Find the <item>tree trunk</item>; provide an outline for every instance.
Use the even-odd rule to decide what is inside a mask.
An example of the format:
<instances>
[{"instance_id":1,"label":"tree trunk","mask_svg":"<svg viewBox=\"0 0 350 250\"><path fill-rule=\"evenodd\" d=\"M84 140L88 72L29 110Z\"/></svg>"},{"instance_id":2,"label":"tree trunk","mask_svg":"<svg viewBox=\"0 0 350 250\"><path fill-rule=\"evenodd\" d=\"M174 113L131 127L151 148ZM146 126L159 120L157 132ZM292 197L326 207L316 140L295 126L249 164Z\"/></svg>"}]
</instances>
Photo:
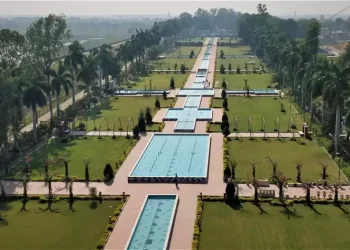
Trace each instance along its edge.
<instances>
[{"instance_id":1,"label":"tree trunk","mask_svg":"<svg viewBox=\"0 0 350 250\"><path fill-rule=\"evenodd\" d=\"M323 101L322 108L322 121L323 123L325 119L326 107L326 103L327 102Z\"/></svg>"},{"instance_id":2,"label":"tree trunk","mask_svg":"<svg viewBox=\"0 0 350 250\"><path fill-rule=\"evenodd\" d=\"M75 83L76 79L74 69L72 69L72 74L73 78L72 85L72 104L74 108L75 106L75 93L76 95L75 88Z\"/></svg>"},{"instance_id":3,"label":"tree trunk","mask_svg":"<svg viewBox=\"0 0 350 250\"><path fill-rule=\"evenodd\" d=\"M48 97L49 104L50 114L50 118L52 121L54 117L53 112L53 108L52 97L51 92L49 92L47 97ZM50 76L48 73L47 76L48 86L52 85L51 84L50 80Z\"/></svg>"},{"instance_id":4,"label":"tree trunk","mask_svg":"<svg viewBox=\"0 0 350 250\"><path fill-rule=\"evenodd\" d=\"M127 83L128 81L128 72L127 67L128 69L127 62L125 59L125 79Z\"/></svg>"},{"instance_id":5,"label":"tree trunk","mask_svg":"<svg viewBox=\"0 0 350 250\"><path fill-rule=\"evenodd\" d=\"M337 101L336 111L336 115L335 132L334 136L335 142L335 148L334 157L338 156L337 155L339 142L340 126L340 109L341 109L339 101Z\"/></svg>"},{"instance_id":6,"label":"tree trunk","mask_svg":"<svg viewBox=\"0 0 350 250\"><path fill-rule=\"evenodd\" d=\"M309 129L311 132L313 120L313 86L311 86L310 97L310 120Z\"/></svg>"},{"instance_id":7,"label":"tree trunk","mask_svg":"<svg viewBox=\"0 0 350 250\"><path fill-rule=\"evenodd\" d=\"M60 98L60 93L58 92L56 92L56 113L57 119L59 119L60 111L60 100L59 96Z\"/></svg>"},{"instance_id":8,"label":"tree trunk","mask_svg":"<svg viewBox=\"0 0 350 250\"><path fill-rule=\"evenodd\" d=\"M35 107L32 107L32 115L33 131L32 129L33 133L33 139L34 143L37 143L37 136L36 131L37 131L36 127L37 121L37 112Z\"/></svg>"}]
</instances>

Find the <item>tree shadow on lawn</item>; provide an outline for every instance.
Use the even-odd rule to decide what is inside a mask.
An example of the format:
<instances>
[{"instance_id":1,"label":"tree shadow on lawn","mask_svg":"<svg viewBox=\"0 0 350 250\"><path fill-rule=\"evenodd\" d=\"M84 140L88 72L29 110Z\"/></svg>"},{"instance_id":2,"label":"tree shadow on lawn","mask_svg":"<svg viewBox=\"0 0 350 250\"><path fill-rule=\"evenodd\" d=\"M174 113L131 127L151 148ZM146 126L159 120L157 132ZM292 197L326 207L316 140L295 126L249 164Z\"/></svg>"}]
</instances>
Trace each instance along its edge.
<instances>
[{"instance_id":1,"label":"tree shadow on lawn","mask_svg":"<svg viewBox=\"0 0 350 250\"><path fill-rule=\"evenodd\" d=\"M281 214L285 215L288 219L288 220L292 218L293 219L303 219L304 216L303 216L299 214L298 213L294 207L292 210L287 206L286 205L284 209L279 211Z\"/></svg>"},{"instance_id":2,"label":"tree shadow on lawn","mask_svg":"<svg viewBox=\"0 0 350 250\"><path fill-rule=\"evenodd\" d=\"M259 205L258 203L257 207L259 210L260 211L260 215L265 215L263 214L269 215L263 208L260 203Z\"/></svg>"},{"instance_id":3,"label":"tree shadow on lawn","mask_svg":"<svg viewBox=\"0 0 350 250\"><path fill-rule=\"evenodd\" d=\"M243 213L251 214L252 213L244 209L244 206L243 208L242 204L239 200L235 200L235 201L228 203L227 204L230 208L236 211L240 211L238 212Z\"/></svg>"},{"instance_id":4,"label":"tree shadow on lawn","mask_svg":"<svg viewBox=\"0 0 350 250\"><path fill-rule=\"evenodd\" d=\"M322 215L315 207L313 204L307 205L306 203L306 207L307 206L317 215Z\"/></svg>"},{"instance_id":5,"label":"tree shadow on lawn","mask_svg":"<svg viewBox=\"0 0 350 250\"><path fill-rule=\"evenodd\" d=\"M334 205L337 207L342 211L347 218L350 223L350 216L349 211L346 207L345 209L342 205L344 204L340 204L338 205Z\"/></svg>"}]
</instances>

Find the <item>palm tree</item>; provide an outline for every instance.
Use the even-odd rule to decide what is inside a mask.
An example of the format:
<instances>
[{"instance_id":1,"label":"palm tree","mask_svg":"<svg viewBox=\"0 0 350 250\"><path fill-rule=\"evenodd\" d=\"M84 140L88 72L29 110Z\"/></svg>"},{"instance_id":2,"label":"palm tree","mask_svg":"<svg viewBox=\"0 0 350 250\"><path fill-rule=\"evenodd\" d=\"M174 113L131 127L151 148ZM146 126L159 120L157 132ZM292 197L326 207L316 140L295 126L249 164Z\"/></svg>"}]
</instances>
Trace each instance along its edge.
<instances>
[{"instance_id":1,"label":"palm tree","mask_svg":"<svg viewBox=\"0 0 350 250\"><path fill-rule=\"evenodd\" d=\"M99 79L100 97L100 101L102 97L102 95L101 97L102 85L102 79L104 79L106 83L107 81L108 83L108 71L109 65L113 59L111 51L112 50L112 46L111 45L103 44L97 49L96 47L93 51L92 49L92 53L96 58L97 59L99 68L98 67L99 75Z\"/></svg>"},{"instance_id":2,"label":"palm tree","mask_svg":"<svg viewBox=\"0 0 350 250\"><path fill-rule=\"evenodd\" d=\"M77 79L78 81L82 81L85 85L80 85L79 87L84 90L85 93L87 93L87 99L88 105L90 108L91 98L91 92L90 94L91 87L95 85L97 80L99 76L97 72L98 70L98 63L96 58L90 53L81 69L77 72Z\"/></svg>"},{"instance_id":3,"label":"palm tree","mask_svg":"<svg viewBox=\"0 0 350 250\"><path fill-rule=\"evenodd\" d=\"M350 78L350 65L343 64L331 63L330 68L330 74L325 77L328 81L324 89L324 93L325 99L330 107L335 105L336 109L336 113L335 130L334 136L335 140L334 139L335 146L334 157L337 156L339 142L340 130L340 126L341 110L344 106L345 99L349 96L350 88L349 84Z\"/></svg>"},{"instance_id":4,"label":"palm tree","mask_svg":"<svg viewBox=\"0 0 350 250\"><path fill-rule=\"evenodd\" d=\"M128 81L128 67L127 67L128 62L133 60L132 51L132 45L130 41L127 41L119 47L118 51L118 55L121 61L122 60L124 62L125 72L125 79L127 83Z\"/></svg>"},{"instance_id":5,"label":"palm tree","mask_svg":"<svg viewBox=\"0 0 350 250\"><path fill-rule=\"evenodd\" d=\"M76 74L79 68L83 65L85 57L83 51L84 53L84 47L78 42L80 41L74 41L73 43L69 45L68 50L68 55L66 56L64 61L65 65L70 67L71 73L74 78L73 77L72 86L72 103L74 107L75 105L75 80Z\"/></svg>"},{"instance_id":6,"label":"palm tree","mask_svg":"<svg viewBox=\"0 0 350 250\"><path fill-rule=\"evenodd\" d=\"M37 121L38 121L37 107L44 107L47 103L45 92L49 87L46 82L46 77L40 69L32 67L27 67L23 72L23 80L26 85L23 95L23 104L28 108L32 109L33 136L33 140L36 144L37 141L36 130Z\"/></svg>"},{"instance_id":7,"label":"palm tree","mask_svg":"<svg viewBox=\"0 0 350 250\"><path fill-rule=\"evenodd\" d=\"M56 95L57 118L58 116L59 118L60 106L60 98L61 88L63 88L67 96L69 93L69 89L72 88L72 82L74 78L71 74L67 69L63 62L61 60L59 63L58 70L53 72L53 78L51 82L52 88Z\"/></svg>"}]
</instances>

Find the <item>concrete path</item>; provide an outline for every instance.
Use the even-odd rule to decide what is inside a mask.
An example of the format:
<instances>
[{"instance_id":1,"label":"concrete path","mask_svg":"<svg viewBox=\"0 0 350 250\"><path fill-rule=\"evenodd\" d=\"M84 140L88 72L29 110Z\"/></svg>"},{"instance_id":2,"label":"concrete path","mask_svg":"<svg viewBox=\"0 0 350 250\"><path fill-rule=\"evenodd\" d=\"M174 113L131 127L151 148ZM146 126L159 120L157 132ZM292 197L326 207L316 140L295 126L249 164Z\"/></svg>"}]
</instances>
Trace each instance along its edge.
<instances>
[{"instance_id":1,"label":"concrete path","mask_svg":"<svg viewBox=\"0 0 350 250\"><path fill-rule=\"evenodd\" d=\"M104 195L120 195L124 192L130 197L108 241L105 249L125 249L128 240L131 234L144 200L148 194L179 194L179 205L177 211L172 233L170 240L170 249L182 250L187 249L191 249L193 229L196 216L196 198L201 192L205 195L209 195L222 196L225 191L226 184L223 181L223 135L220 133L211 133L210 155L208 166L208 183L204 184L179 184L179 190L171 183L158 184L150 183L129 183L127 178L130 174L154 133L148 133L142 136L139 141L126 159L114 178L113 182L107 184L103 183L91 183L77 182L73 184L73 192L77 195L89 195L89 187L94 187ZM28 187L28 194L48 194L48 189L44 182L29 182ZM23 193L23 188L21 182L8 181L4 182L6 194L19 194ZM69 194L67 184L62 182L56 182L52 184L54 194L65 195ZM254 188L245 184L238 184L240 196L252 197L254 193ZM290 196L294 195L301 196L305 196L305 190L301 188L285 188L285 194ZM196 121L195 133L205 134L207 121ZM166 121L164 129L161 133L174 133L175 121ZM205 108L209 108L210 98L204 97L201 102L200 107ZM154 121L159 121L165 113L167 109L162 109L154 117ZM198 68L204 52L207 40L194 66ZM183 107L186 97L179 97L175 107ZM346 187L340 191L340 195L350 195L350 187ZM210 71L214 73L215 61L215 56L213 56L213 61L210 62ZM194 79L191 75L185 85L190 87ZM275 194L278 195L275 184L263 189L275 190ZM112 131L101 131L101 135L107 136L111 136ZM249 133L240 133L240 136L249 137ZM276 133L268 133L270 138L278 135ZM314 188L311 192L313 197L317 192ZM255 138L264 133L254 133ZM90 131L91 135L99 134L95 131ZM331 194L332 190L326 190L327 194ZM216 50L216 45L212 50ZM208 77L213 77L212 73ZM214 80L209 80L212 84ZM124 132L116 134L124 134Z\"/></svg>"}]
</instances>

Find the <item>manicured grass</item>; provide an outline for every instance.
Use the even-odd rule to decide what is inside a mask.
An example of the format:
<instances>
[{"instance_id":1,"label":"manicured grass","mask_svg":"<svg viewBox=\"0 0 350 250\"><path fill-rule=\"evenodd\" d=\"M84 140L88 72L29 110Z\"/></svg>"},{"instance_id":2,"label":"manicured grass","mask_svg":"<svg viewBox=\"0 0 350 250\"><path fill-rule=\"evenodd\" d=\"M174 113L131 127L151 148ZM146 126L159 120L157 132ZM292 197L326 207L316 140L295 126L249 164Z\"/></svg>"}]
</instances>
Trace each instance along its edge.
<instances>
[{"instance_id":1,"label":"manicured grass","mask_svg":"<svg viewBox=\"0 0 350 250\"><path fill-rule=\"evenodd\" d=\"M218 42L222 42L229 43L231 39L231 43L237 43L237 41L236 37L230 37L232 38L228 37L219 37L218 40ZM238 40L239 42L239 39Z\"/></svg>"},{"instance_id":2,"label":"manicured grass","mask_svg":"<svg viewBox=\"0 0 350 250\"><path fill-rule=\"evenodd\" d=\"M177 64L177 71L180 72L181 64L184 64L186 68L192 69L193 66L196 59L195 58L191 59L187 58L165 58L153 62L152 64L155 70L168 70L168 67L170 70L174 70L174 65Z\"/></svg>"},{"instance_id":3,"label":"manicured grass","mask_svg":"<svg viewBox=\"0 0 350 250\"><path fill-rule=\"evenodd\" d=\"M130 86L131 85L133 89L150 89L150 80L152 89L163 90L168 90L170 86L170 81L172 77L174 77L175 83L175 88L179 88L183 85L186 80L187 74L181 74L180 71L176 74L170 73L169 74L165 73L153 73L153 74L146 77L141 77L138 81L134 81L130 82Z\"/></svg>"},{"instance_id":4,"label":"manicured grass","mask_svg":"<svg viewBox=\"0 0 350 250\"><path fill-rule=\"evenodd\" d=\"M224 80L226 81L228 90L240 90L244 89L245 83L244 79L248 79L247 83L251 90L252 89L265 89L270 85L274 86L275 85L271 83L273 77L269 74L255 74L251 73L247 74L221 74L218 72L216 73L215 82L215 87L217 88L221 88L222 82Z\"/></svg>"},{"instance_id":5,"label":"manicured grass","mask_svg":"<svg viewBox=\"0 0 350 250\"><path fill-rule=\"evenodd\" d=\"M86 124L87 119L91 116L91 120L87 124L87 128L89 132L95 128L99 129L101 124L101 131L105 131L109 129L113 130L114 121L116 117L120 117L116 120L115 131L117 131L121 128L123 132L127 130L129 117L131 117L136 126L140 112L141 110L144 114L147 107L151 109L153 117L156 113L155 106L155 102L157 98L156 96L144 97L139 96L135 97L125 97L111 98L102 104L95 107L92 111L88 112L83 116L79 118L75 125L78 126L80 121L84 122ZM161 107L167 108L171 107L172 102L173 104L174 99L169 99L165 100L161 97L158 97ZM146 128L148 129L158 129L159 124L155 124ZM130 121L129 127L129 131L132 131L133 127L132 121ZM102 117L106 118L101 122ZM122 122L120 127L119 120Z\"/></svg>"},{"instance_id":6,"label":"manicured grass","mask_svg":"<svg viewBox=\"0 0 350 250\"><path fill-rule=\"evenodd\" d=\"M118 201L104 201L94 209L90 209L90 201L75 201L73 205L74 211L69 210L69 204L65 201L61 201L52 204L52 211L49 210L45 211L47 204L40 204L36 201L29 201L26 206L26 211L21 211L22 201L2 202L0 204L0 214L7 220L0 223L0 236L1 234L0 249L94 249L103 234L108 223L108 217L113 214L114 210L120 202Z\"/></svg>"},{"instance_id":7,"label":"manicured grass","mask_svg":"<svg viewBox=\"0 0 350 250\"><path fill-rule=\"evenodd\" d=\"M47 144L31 155L32 161L30 162L31 174L32 179L38 178L44 179L45 175L44 165L47 159L56 159L53 163L49 165L49 174L53 177L65 177L65 171L64 162L57 160L57 156L63 156L68 159L69 175L71 177L85 178L85 168L83 160L87 158L91 158L91 162L89 165L89 174L91 179L104 179L103 170L106 163L110 163L115 168L115 162L118 161L131 144L131 140L124 137L118 137L114 140L109 137L105 137L102 139L97 139L97 137L88 137L88 139L75 139L63 144L59 139L51 139ZM15 167L14 172L16 177L20 178L23 176L24 166L24 162L23 162Z\"/></svg>"},{"instance_id":8,"label":"manicured grass","mask_svg":"<svg viewBox=\"0 0 350 250\"><path fill-rule=\"evenodd\" d=\"M227 71L228 69L229 63L231 63L232 71L236 72L238 66L240 68L241 72L244 70L245 70L245 63L248 63L248 70L253 70L254 66L258 71L261 67L261 60L256 57L246 57L242 58L227 58L223 59L219 58L216 59L216 70L219 70L222 63L226 69Z\"/></svg>"},{"instance_id":9,"label":"manicured grass","mask_svg":"<svg viewBox=\"0 0 350 250\"><path fill-rule=\"evenodd\" d=\"M203 250L208 249L238 249L243 250L254 249L287 250L297 249L301 250L316 249L349 249L350 240L347 233L350 229L349 217L340 209L331 205L315 205L313 210L307 206L300 204L295 204L287 210L282 207L275 207L268 204L262 204L262 212L255 206L251 203L241 203L241 206L235 206L231 207L222 202L205 202L203 211L202 230L200 236L199 249ZM350 209L349 205L342 206L346 211Z\"/></svg>"},{"instance_id":10,"label":"manicured grass","mask_svg":"<svg viewBox=\"0 0 350 250\"><path fill-rule=\"evenodd\" d=\"M272 166L266 157L270 157L278 164L277 169L283 173L286 177L291 179L292 182L296 180L297 171L296 168L297 163L303 164L302 165L301 177L303 181L318 181L322 179L322 168L321 163L328 166L327 171L328 176L327 180L333 182L338 179L338 167L322 147L315 142L310 141L301 138L296 141L291 141L290 139L280 140L272 137L270 141L266 141L262 138L258 138L254 141L244 138L242 141L233 139L228 142L228 148L230 159L239 162L236 171L236 178L239 180L246 180L247 176L252 179L252 172L251 161L257 163L256 173L257 179L267 179L271 177L272 171ZM341 174L341 177L344 181L344 177Z\"/></svg>"},{"instance_id":11,"label":"manicured grass","mask_svg":"<svg viewBox=\"0 0 350 250\"><path fill-rule=\"evenodd\" d=\"M199 53L202 47L188 46L180 46L182 47L178 47L175 49L177 50L166 55L168 55L176 56L183 55L181 56L187 55L189 56L192 50L194 51L194 55L197 56Z\"/></svg>"},{"instance_id":12,"label":"manicured grass","mask_svg":"<svg viewBox=\"0 0 350 250\"><path fill-rule=\"evenodd\" d=\"M276 127L276 118L278 118L280 126L280 132L287 132L288 129L291 130L290 125L295 124L298 130L301 130L302 123L302 119L296 112L293 106L290 106L289 101L285 99L275 99L272 97L253 97L249 98L245 97L227 97L228 105L228 110L226 113L229 119L230 127L232 131L235 127L235 119L238 118L238 123L237 130L240 132L248 132L248 124L249 116L251 119L251 129L254 133L262 130L262 119L264 116L265 122L265 132L273 132ZM212 107L222 107L223 99L212 99ZM212 124L210 129L221 132L220 125ZM281 105L285 107L285 112L281 112ZM293 123L290 124L290 118L293 118Z\"/></svg>"},{"instance_id":13,"label":"manicured grass","mask_svg":"<svg viewBox=\"0 0 350 250\"><path fill-rule=\"evenodd\" d=\"M217 50L217 56L219 56L221 52L222 49L223 51L225 56L240 55L245 55L250 54L250 48L247 46L241 46L231 47L226 46L222 47L218 47Z\"/></svg>"},{"instance_id":14,"label":"manicured grass","mask_svg":"<svg viewBox=\"0 0 350 250\"><path fill-rule=\"evenodd\" d=\"M206 38L204 36L202 40L202 37L187 37L178 41L181 42L197 42L202 41L204 42Z\"/></svg>"}]
</instances>

